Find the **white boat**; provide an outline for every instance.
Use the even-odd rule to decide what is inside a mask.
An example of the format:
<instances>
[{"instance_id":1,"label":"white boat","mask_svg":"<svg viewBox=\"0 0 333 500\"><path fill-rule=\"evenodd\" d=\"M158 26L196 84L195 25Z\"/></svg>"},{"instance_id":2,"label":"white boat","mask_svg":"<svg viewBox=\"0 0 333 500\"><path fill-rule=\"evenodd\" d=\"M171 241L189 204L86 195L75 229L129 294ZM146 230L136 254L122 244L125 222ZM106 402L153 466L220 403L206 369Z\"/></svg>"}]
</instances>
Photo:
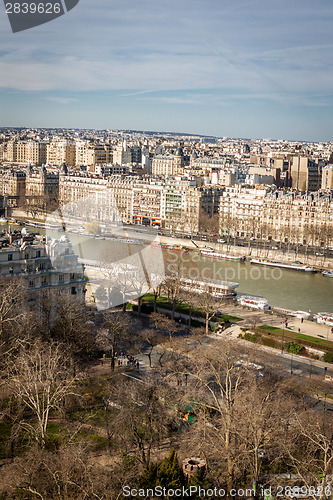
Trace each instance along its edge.
<instances>
[{"instance_id":1,"label":"white boat","mask_svg":"<svg viewBox=\"0 0 333 500\"><path fill-rule=\"evenodd\" d=\"M328 277L333 278L333 271L324 271L323 270L322 275Z\"/></svg>"},{"instance_id":2,"label":"white boat","mask_svg":"<svg viewBox=\"0 0 333 500\"><path fill-rule=\"evenodd\" d=\"M241 305L246 307L250 307L255 309L266 310L270 310L270 306L267 300L267 299L261 297L246 295L241 295L237 297L237 302Z\"/></svg>"},{"instance_id":3,"label":"white boat","mask_svg":"<svg viewBox=\"0 0 333 500\"><path fill-rule=\"evenodd\" d=\"M245 260L245 256L240 256L227 254L216 252L207 249L205 250L201 250L200 253L202 256L206 256L214 258L222 259L226 260L239 261L243 261Z\"/></svg>"},{"instance_id":4,"label":"white boat","mask_svg":"<svg viewBox=\"0 0 333 500\"><path fill-rule=\"evenodd\" d=\"M310 313L305 311L297 311L291 310L284 308L276 307L272 307L272 311L275 313L285 316L290 316L295 317L300 319L303 318L303 319L307 319L310 317Z\"/></svg>"},{"instance_id":5,"label":"white boat","mask_svg":"<svg viewBox=\"0 0 333 500\"><path fill-rule=\"evenodd\" d=\"M261 265L272 267L276 267L279 268L292 270L306 272L311 272L315 273L316 269L307 265L293 263L289 264L278 262L273 261L269 261L265 259L253 259L249 262L252 264Z\"/></svg>"},{"instance_id":6,"label":"white boat","mask_svg":"<svg viewBox=\"0 0 333 500\"><path fill-rule=\"evenodd\" d=\"M313 317L316 319L317 323L322 324L333 327L333 313L321 312L319 313L318 313Z\"/></svg>"},{"instance_id":7,"label":"white boat","mask_svg":"<svg viewBox=\"0 0 333 500\"><path fill-rule=\"evenodd\" d=\"M234 282L214 280L195 280L184 278L181 281L181 286L184 290L198 294L203 294L201 293L207 292L211 295L216 298L232 298L236 296L235 288L239 286L239 284Z\"/></svg>"}]
</instances>

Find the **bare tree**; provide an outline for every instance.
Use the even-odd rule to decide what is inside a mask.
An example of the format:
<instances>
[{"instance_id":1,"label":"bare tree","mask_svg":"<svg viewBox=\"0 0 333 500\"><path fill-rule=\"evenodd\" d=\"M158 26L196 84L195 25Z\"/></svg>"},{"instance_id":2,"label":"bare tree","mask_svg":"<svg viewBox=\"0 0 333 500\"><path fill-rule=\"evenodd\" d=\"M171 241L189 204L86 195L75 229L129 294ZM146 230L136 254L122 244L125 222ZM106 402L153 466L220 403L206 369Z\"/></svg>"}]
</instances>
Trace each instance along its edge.
<instances>
[{"instance_id":1,"label":"bare tree","mask_svg":"<svg viewBox=\"0 0 333 500\"><path fill-rule=\"evenodd\" d=\"M215 297L209 292L208 285L204 287L203 293L197 294L196 307L201 310L204 314L205 320L205 329L207 336L209 332L209 325L210 321L225 304L225 299Z\"/></svg>"},{"instance_id":2,"label":"bare tree","mask_svg":"<svg viewBox=\"0 0 333 500\"><path fill-rule=\"evenodd\" d=\"M27 344L23 347L15 358L11 358L8 362L8 380L9 388L18 400L22 401L25 406L32 412L36 420L36 424L25 421L21 421L21 427L30 432L41 446L44 447L46 442L48 424L51 410L60 408L65 397L74 393L74 386L77 379L70 374L70 359L65 353L64 346L56 343L44 344L38 340L31 344Z\"/></svg>"},{"instance_id":3,"label":"bare tree","mask_svg":"<svg viewBox=\"0 0 333 500\"><path fill-rule=\"evenodd\" d=\"M289 445L287 449L290 461L295 471L306 486L309 493L309 497L315 500L323 500L331 497L331 486L333 478L333 426L332 419L328 417L327 413L321 414L308 409L301 413L299 411L294 413L291 425L288 431L290 436ZM315 489L313 485L319 485Z\"/></svg>"},{"instance_id":4,"label":"bare tree","mask_svg":"<svg viewBox=\"0 0 333 500\"><path fill-rule=\"evenodd\" d=\"M23 283L20 279L14 277L10 278L1 277L0 280L0 351L3 354L8 351L11 347L13 339L16 338L15 331L21 331L20 327L22 324L27 311L25 307L26 299L26 295Z\"/></svg>"},{"instance_id":5,"label":"bare tree","mask_svg":"<svg viewBox=\"0 0 333 500\"><path fill-rule=\"evenodd\" d=\"M101 328L97 336L97 345L102 349L110 352L111 364L111 370L114 371L115 367L115 359L117 350L124 348L128 341L131 335L131 329L133 322L124 312L108 310L104 314L103 328Z\"/></svg>"},{"instance_id":6,"label":"bare tree","mask_svg":"<svg viewBox=\"0 0 333 500\"><path fill-rule=\"evenodd\" d=\"M41 449L37 446L33 447L22 456L16 459L15 463L4 467L0 490L7 498L13 498L18 495L24 498L37 498L44 500L52 499L57 500L82 500L86 499L107 500L119 498L123 484L128 484L129 476L124 467L113 466L112 471L112 483L110 479L110 473L99 464L91 462L91 458L84 447L79 445L64 445L57 452Z\"/></svg>"},{"instance_id":7,"label":"bare tree","mask_svg":"<svg viewBox=\"0 0 333 500\"><path fill-rule=\"evenodd\" d=\"M152 355L155 350L156 353L156 347L163 343L165 340L167 335L169 336L170 340L175 329L175 325L173 321L161 314L155 313L151 313L149 320L149 325L140 332L138 337L140 340L140 349L142 353L148 357L149 367L152 368ZM162 353L159 354L159 360L164 353L162 349Z\"/></svg>"},{"instance_id":8,"label":"bare tree","mask_svg":"<svg viewBox=\"0 0 333 500\"><path fill-rule=\"evenodd\" d=\"M166 277L162 284L162 289L172 304L172 319L175 320L175 315L177 303L182 302L182 296L183 288L182 284L183 272L181 259L180 257L170 269L169 269Z\"/></svg>"},{"instance_id":9,"label":"bare tree","mask_svg":"<svg viewBox=\"0 0 333 500\"><path fill-rule=\"evenodd\" d=\"M79 360L84 361L96 353L95 328L94 323L90 320L84 303L82 298L62 293L56 297L56 301L54 306L55 310L55 317L52 326L51 334L53 339L61 342L65 344L77 361Z\"/></svg>"},{"instance_id":10,"label":"bare tree","mask_svg":"<svg viewBox=\"0 0 333 500\"><path fill-rule=\"evenodd\" d=\"M123 449L127 447L133 452L133 445L135 448L135 455L140 463L145 467L149 465L152 452L168 434L169 423L173 420L172 412L166 410L166 403L168 399L172 400L170 387L158 384L152 379L147 378L143 381L130 379L125 382L117 379L110 389L110 399L115 412L113 423L121 439Z\"/></svg>"},{"instance_id":11,"label":"bare tree","mask_svg":"<svg viewBox=\"0 0 333 500\"><path fill-rule=\"evenodd\" d=\"M239 458L238 438L235 425L237 417L235 402L241 389L243 380L242 371L237 371L236 361L229 352L221 349L215 350L202 350L194 352L196 357L192 356L193 364L189 379L189 391L196 395L194 400L199 402L202 411L198 413L200 421L200 433L202 446L204 438L206 448L209 447L222 457L226 464L226 481L229 492L234 485L235 473ZM216 414L217 418L210 418L211 411Z\"/></svg>"}]
</instances>

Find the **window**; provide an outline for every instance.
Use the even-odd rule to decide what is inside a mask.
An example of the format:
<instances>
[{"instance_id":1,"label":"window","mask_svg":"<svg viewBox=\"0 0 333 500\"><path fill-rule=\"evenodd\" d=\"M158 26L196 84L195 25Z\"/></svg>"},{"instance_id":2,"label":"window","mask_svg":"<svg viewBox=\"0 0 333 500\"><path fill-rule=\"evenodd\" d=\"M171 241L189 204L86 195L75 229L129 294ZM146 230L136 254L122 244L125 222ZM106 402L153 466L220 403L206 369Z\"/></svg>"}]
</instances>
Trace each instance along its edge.
<instances>
[{"instance_id":1,"label":"window","mask_svg":"<svg viewBox=\"0 0 333 500\"><path fill-rule=\"evenodd\" d=\"M37 250L36 253L36 258L38 258L42 255L41 254L40 250Z\"/></svg>"},{"instance_id":2,"label":"window","mask_svg":"<svg viewBox=\"0 0 333 500\"><path fill-rule=\"evenodd\" d=\"M13 255L12 254L8 254L8 261L12 261L13 259Z\"/></svg>"},{"instance_id":3,"label":"window","mask_svg":"<svg viewBox=\"0 0 333 500\"><path fill-rule=\"evenodd\" d=\"M59 283L63 283L64 281L64 275L62 274L63 275L59 275Z\"/></svg>"}]
</instances>

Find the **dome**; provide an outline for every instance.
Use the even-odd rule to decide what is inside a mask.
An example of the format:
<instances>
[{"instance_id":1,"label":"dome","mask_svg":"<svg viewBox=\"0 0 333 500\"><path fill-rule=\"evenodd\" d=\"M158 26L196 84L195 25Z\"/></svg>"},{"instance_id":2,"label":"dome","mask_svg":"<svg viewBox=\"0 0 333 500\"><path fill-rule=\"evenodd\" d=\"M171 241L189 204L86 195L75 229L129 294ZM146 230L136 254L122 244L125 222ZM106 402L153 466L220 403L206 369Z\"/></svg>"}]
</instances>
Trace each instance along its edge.
<instances>
[{"instance_id":1,"label":"dome","mask_svg":"<svg viewBox=\"0 0 333 500\"><path fill-rule=\"evenodd\" d=\"M179 149L178 147L175 153L175 156L183 156L183 152L182 148L179 147Z\"/></svg>"}]
</instances>

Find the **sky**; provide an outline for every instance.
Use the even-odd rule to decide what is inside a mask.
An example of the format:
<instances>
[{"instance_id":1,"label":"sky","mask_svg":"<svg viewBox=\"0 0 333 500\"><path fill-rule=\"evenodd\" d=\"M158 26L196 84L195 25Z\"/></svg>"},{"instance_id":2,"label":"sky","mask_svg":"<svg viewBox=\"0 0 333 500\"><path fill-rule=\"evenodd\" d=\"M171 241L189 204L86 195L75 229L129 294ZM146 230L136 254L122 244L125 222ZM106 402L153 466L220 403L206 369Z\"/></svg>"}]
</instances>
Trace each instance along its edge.
<instances>
[{"instance_id":1,"label":"sky","mask_svg":"<svg viewBox=\"0 0 333 500\"><path fill-rule=\"evenodd\" d=\"M41 26L13 34L2 1L0 5L0 126L128 129L166 131L230 137L283 139L311 141L333 141L333 2L329 0L280 0L276 1L266 0L124 0L118 3L107 0L80 0L77 6L63 16Z\"/></svg>"}]
</instances>

